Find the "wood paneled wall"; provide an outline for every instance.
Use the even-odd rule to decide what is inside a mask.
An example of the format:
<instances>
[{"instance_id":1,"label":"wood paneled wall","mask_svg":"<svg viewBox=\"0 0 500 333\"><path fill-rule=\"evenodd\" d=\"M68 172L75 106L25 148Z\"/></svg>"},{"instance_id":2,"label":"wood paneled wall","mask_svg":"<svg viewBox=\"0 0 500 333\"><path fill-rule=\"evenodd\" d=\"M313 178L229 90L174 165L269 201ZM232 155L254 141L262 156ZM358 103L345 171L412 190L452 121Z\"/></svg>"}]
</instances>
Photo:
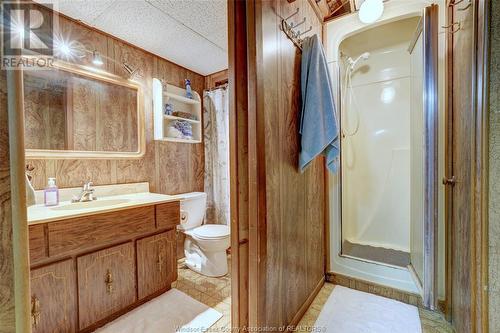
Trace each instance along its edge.
<instances>
[{"instance_id":1,"label":"wood paneled wall","mask_svg":"<svg viewBox=\"0 0 500 333\"><path fill-rule=\"evenodd\" d=\"M15 332L15 321L14 278L13 255L12 232L11 205L11 193L10 170L8 122L7 103L7 88L5 71L1 71L0 74L0 233L2 236L0 238L0 333Z\"/></svg>"},{"instance_id":2,"label":"wood paneled wall","mask_svg":"<svg viewBox=\"0 0 500 333\"><path fill-rule=\"evenodd\" d=\"M302 175L298 170L298 159L300 138L298 134L300 103L300 73L301 53L280 29L281 17L287 17L299 9L299 14L290 19L298 23L305 17L304 30L311 26L314 30L306 35L317 34L322 37L322 25L308 0L302 0L291 3L284 1L257 1L256 12L257 58L257 136L257 156L263 157L264 161L259 161L265 169L265 221L259 221L266 234L265 260L262 260L260 271L263 276L260 289L264 294L260 301L259 324L274 327L297 323L308 306L312 296L318 291L324 281L325 267L325 171L323 158L317 158Z\"/></svg>"},{"instance_id":3,"label":"wood paneled wall","mask_svg":"<svg viewBox=\"0 0 500 333\"><path fill-rule=\"evenodd\" d=\"M490 50L490 87L489 91L490 95L489 130L489 210L489 306L489 332L500 332L500 313L498 310L500 307L500 275L498 274L500 267L500 156L500 2L496 1L491 1Z\"/></svg>"},{"instance_id":4,"label":"wood paneled wall","mask_svg":"<svg viewBox=\"0 0 500 333\"><path fill-rule=\"evenodd\" d=\"M487 106L488 48L488 39L489 1L471 1L471 7L467 10L461 10L455 5L450 13L454 22L461 22L461 29L453 34L450 58L452 80L450 104L448 108L452 120L449 124L450 136L449 140L452 164L448 176L453 176L456 180L450 191L451 205L448 209L451 214L451 222L449 226L450 244L448 256L449 260L450 293L447 297L451 302L451 322L457 333L468 332L482 333L488 332L487 305L489 294L487 256L487 191L488 187L486 175L488 160L487 140L488 124Z\"/></svg>"},{"instance_id":5,"label":"wood paneled wall","mask_svg":"<svg viewBox=\"0 0 500 333\"><path fill-rule=\"evenodd\" d=\"M205 86L205 77L145 51L118 39L62 16L57 27L63 36L70 36L81 43L89 50L97 50L103 57L104 63L103 68L109 72L127 78L128 74L120 64L125 62L133 68L140 68L134 79L144 86L145 119L146 125L146 153L142 159L108 160L104 159L96 160L27 160L36 168L33 172L33 181L35 189L40 189L46 186L47 177L56 177L59 188L80 186L83 181L91 180L97 185L149 181L152 191L169 194L196 191L203 191L204 155L203 144L189 144L153 141L152 78L158 78L169 84L183 87L185 78L191 79L192 88L201 94ZM78 62L92 67L90 55ZM115 62L107 60L112 58Z\"/></svg>"},{"instance_id":6,"label":"wood paneled wall","mask_svg":"<svg viewBox=\"0 0 500 333\"><path fill-rule=\"evenodd\" d=\"M228 70L223 70L209 75L205 77L205 88L207 89L211 89L215 88L220 85L227 83L228 83L228 79L229 75Z\"/></svg>"}]
</instances>

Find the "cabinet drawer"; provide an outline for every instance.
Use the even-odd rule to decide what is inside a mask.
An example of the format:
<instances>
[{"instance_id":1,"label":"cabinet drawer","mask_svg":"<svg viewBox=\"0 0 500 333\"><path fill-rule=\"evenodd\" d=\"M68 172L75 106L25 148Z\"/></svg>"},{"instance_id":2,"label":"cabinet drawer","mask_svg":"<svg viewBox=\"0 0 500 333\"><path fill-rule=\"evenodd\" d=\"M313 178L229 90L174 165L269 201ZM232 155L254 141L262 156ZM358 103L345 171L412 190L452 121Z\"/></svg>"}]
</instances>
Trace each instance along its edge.
<instances>
[{"instance_id":1,"label":"cabinet drawer","mask_svg":"<svg viewBox=\"0 0 500 333\"><path fill-rule=\"evenodd\" d=\"M33 225L29 226L29 246L30 262L31 264L35 263L39 260L44 259L48 257L47 248L47 244L45 236L45 224L39 224L37 225Z\"/></svg>"},{"instance_id":2,"label":"cabinet drawer","mask_svg":"<svg viewBox=\"0 0 500 333\"><path fill-rule=\"evenodd\" d=\"M31 307L32 329L32 333L63 332L75 332L77 318L76 311L76 274L73 260L67 260L55 264L32 270L30 278L31 284Z\"/></svg>"},{"instance_id":3,"label":"cabinet drawer","mask_svg":"<svg viewBox=\"0 0 500 333\"><path fill-rule=\"evenodd\" d=\"M175 201L177 202L172 202L156 205L156 218L157 228L174 227L180 223L180 201Z\"/></svg>"},{"instance_id":4,"label":"cabinet drawer","mask_svg":"<svg viewBox=\"0 0 500 333\"><path fill-rule=\"evenodd\" d=\"M136 298L135 259L134 246L132 241L121 245L99 251L83 256L77 258L79 319L79 328L83 329L100 320L105 318L135 302Z\"/></svg>"},{"instance_id":5,"label":"cabinet drawer","mask_svg":"<svg viewBox=\"0 0 500 333\"><path fill-rule=\"evenodd\" d=\"M100 246L104 246L111 243L130 238L142 233L151 232L155 230L154 206L142 207L88 216L65 220L58 222L52 222L48 224L49 252L50 256L58 255L75 251L79 251Z\"/></svg>"},{"instance_id":6,"label":"cabinet drawer","mask_svg":"<svg viewBox=\"0 0 500 333\"><path fill-rule=\"evenodd\" d=\"M137 241L137 258L138 290L139 299L144 298L156 292L166 288L170 288L172 282L176 280L177 276L176 243L176 230L171 230L160 234L144 238Z\"/></svg>"}]
</instances>

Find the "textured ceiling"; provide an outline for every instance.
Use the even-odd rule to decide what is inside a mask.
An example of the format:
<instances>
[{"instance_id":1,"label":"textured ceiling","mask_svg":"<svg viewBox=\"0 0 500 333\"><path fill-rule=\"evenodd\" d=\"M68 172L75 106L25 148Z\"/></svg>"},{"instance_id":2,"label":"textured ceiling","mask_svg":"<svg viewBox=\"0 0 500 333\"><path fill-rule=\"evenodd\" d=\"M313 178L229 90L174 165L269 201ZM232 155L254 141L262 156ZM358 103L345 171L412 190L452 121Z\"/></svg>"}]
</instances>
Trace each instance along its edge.
<instances>
[{"instance_id":1,"label":"textured ceiling","mask_svg":"<svg viewBox=\"0 0 500 333\"><path fill-rule=\"evenodd\" d=\"M59 0L57 4L59 12L140 47L144 49L203 75L207 75L228 68L227 39L227 11L226 6L227 0Z\"/></svg>"}]
</instances>

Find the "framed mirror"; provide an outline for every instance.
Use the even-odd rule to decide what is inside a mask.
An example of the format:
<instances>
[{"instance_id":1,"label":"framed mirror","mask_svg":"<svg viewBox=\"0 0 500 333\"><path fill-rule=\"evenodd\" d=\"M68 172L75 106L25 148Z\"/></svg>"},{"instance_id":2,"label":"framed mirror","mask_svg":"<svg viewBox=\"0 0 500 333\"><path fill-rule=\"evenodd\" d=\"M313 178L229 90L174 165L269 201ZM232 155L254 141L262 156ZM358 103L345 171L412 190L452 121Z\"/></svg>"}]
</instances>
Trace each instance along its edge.
<instances>
[{"instance_id":1,"label":"framed mirror","mask_svg":"<svg viewBox=\"0 0 500 333\"><path fill-rule=\"evenodd\" d=\"M51 69L24 71L25 139L26 157L38 159L79 159L84 158L97 159L101 158L106 159L139 158L145 154L144 111L143 91L140 84L93 68L56 61Z\"/></svg>"}]
</instances>

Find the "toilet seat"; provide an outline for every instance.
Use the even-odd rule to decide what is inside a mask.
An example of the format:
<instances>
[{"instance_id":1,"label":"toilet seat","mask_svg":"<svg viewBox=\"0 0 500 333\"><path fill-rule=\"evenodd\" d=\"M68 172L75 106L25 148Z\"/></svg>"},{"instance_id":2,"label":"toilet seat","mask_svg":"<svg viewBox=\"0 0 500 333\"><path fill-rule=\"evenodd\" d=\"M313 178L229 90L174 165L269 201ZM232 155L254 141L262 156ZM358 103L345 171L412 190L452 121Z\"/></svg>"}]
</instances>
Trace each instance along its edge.
<instances>
[{"instance_id":1,"label":"toilet seat","mask_svg":"<svg viewBox=\"0 0 500 333\"><path fill-rule=\"evenodd\" d=\"M219 240L224 239L229 237L230 232L229 227L225 225L215 224L206 224L193 229L191 233L195 238L203 240Z\"/></svg>"}]
</instances>

